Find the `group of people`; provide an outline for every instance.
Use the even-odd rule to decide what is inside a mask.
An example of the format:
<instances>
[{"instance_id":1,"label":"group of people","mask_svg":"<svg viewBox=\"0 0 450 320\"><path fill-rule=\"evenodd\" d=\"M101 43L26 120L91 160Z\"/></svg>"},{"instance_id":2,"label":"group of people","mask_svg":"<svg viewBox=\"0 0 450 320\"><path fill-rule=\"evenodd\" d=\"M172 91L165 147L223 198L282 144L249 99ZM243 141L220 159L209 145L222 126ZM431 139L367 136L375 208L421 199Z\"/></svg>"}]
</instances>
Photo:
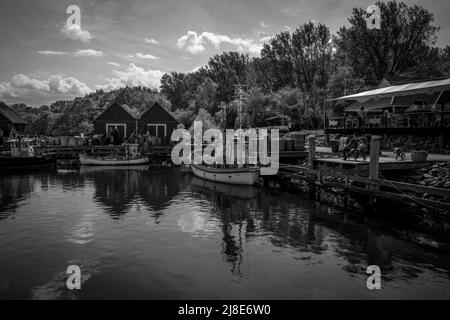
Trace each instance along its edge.
<instances>
[{"instance_id":1,"label":"group of people","mask_svg":"<svg viewBox=\"0 0 450 320\"><path fill-rule=\"evenodd\" d=\"M343 136L339 137L339 145L338 152L343 155L343 160L347 160L348 157L352 156L356 157L361 156L365 160L370 153L370 145L371 135L369 134L358 136L356 133L347 137Z\"/></svg>"},{"instance_id":2,"label":"group of people","mask_svg":"<svg viewBox=\"0 0 450 320\"><path fill-rule=\"evenodd\" d=\"M117 126L113 128L111 127L109 127L108 133L106 139L106 144L108 145L112 144L113 145L120 145L123 143L123 139L118 130Z\"/></svg>"}]
</instances>

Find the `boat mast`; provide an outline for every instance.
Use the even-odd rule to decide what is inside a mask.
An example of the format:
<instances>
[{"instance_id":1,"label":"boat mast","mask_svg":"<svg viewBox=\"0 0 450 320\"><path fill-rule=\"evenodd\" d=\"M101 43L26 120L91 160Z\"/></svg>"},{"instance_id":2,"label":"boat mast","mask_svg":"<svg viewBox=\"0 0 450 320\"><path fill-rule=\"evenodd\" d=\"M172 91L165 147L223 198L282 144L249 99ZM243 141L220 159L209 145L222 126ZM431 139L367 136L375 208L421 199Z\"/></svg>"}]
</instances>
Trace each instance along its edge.
<instances>
[{"instance_id":1,"label":"boat mast","mask_svg":"<svg viewBox=\"0 0 450 320\"><path fill-rule=\"evenodd\" d=\"M235 86L234 84L235 90L235 95L238 95L239 97L238 101L239 111L239 129L242 129L242 108L243 92L243 88L248 86L249 85L240 84L236 84Z\"/></svg>"}]
</instances>

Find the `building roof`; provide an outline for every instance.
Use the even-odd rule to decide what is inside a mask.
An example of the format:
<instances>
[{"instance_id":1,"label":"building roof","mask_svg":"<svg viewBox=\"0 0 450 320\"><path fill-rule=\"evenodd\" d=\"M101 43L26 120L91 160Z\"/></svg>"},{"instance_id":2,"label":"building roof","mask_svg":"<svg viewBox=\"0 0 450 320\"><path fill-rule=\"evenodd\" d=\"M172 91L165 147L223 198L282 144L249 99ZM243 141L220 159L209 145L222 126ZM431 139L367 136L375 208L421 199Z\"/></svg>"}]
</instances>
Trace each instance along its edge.
<instances>
[{"instance_id":1,"label":"building roof","mask_svg":"<svg viewBox=\"0 0 450 320\"><path fill-rule=\"evenodd\" d=\"M421 76L385 76L381 81L378 86L378 88L388 87L389 86L406 84L411 83L416 83L430 81L439 80L443 80L449 77L442 74L438 75L440 76L437 76L425 78Z\"/></svg>"},{"instance_id":2,"label":"building roof","mask_svg":"<svg viewBox=\"0 0 450 320\"><path fill-rule=\"evenodd\" d=\"M155 102L152 106L143 113L140 118L142 119L145 118L147 113L154 108L159 108L163 110L169 117L173 119L173 121L178 123L178 121L174 116L173 114L163 107L157 102Z\"/></svg>"},{"instance_id":3,"label":"building roof","mask_svg":"<svg viewBox=\"0 0 450 320\"><path fill-rule=\"evenodd\" d=\"M98 120L101 116L109 110L112 106L117 105L125 111L131 117L136 120L137 118L132 114L131 109L127 106L121 105L116 101L111 101L108 106L97 116L95 118L93 121L94 122Z\"/></svg>"},{"instance_id":4,"label":"building roof","mask_svg":"<svg viewBox=\"0 0 450 320\"><path fill-rule=\"evenodd\" d=\"M22 117L6 104L4 102L0 102L0 114L1 114L10 121L15 124L27 124L27 121L22 118Z\"/></svg>"},{"instance_id":5,"label":"building roof","mask_svg":"<svg viewBox=\"0 0 450 320\"><path fill-rule=\"evenodd\" d=\"M385 87L350 95L332 99L336 101L347 100L357 101L362 103L376 97L378 98L385 97L400 96L404 96L414 94L432 94L438 91L450 90L450 78L445 78L447 79L428 81L424 82L410 83Z\"/></svg>"}]
</instances>

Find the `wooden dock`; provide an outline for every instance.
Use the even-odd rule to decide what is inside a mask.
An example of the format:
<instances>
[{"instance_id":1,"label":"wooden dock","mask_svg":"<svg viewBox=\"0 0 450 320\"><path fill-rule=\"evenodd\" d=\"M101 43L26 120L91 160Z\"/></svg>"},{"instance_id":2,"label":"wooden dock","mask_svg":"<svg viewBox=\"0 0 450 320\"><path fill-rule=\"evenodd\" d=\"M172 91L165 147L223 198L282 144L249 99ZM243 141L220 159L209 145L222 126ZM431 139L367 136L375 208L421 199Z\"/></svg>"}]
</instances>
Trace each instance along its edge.
<instances>
[{"instance_id":1,"label":"wooden dock","mask_svg":"<svg viewBox=\"0 0 450 320\"><path fill-rule=\"evenodd\" d=\"M313 169L325 169L329 171L331 170L348 173L368 176L370 167L370 159L367 159L367 161L360 159L356 161L354 160L344 160L336 157L336 158L313 159ZM415 162L411 160L398 161L392 158L384 157L379 157L379 171L383 172L388 171L401 171L419 169L431 166L431 162Z\"/></svg>"},{"instance_id":2,"label":"wooden dock","mask_svg":"<svg viewBox=\"0 0 450 320\"><path fill-rule=\"evenodd\" d=\"M450 190L388 180L383 178L380 172L385 171L393 171L404 172L408 170L424 168L430 165L430 162L399 161L379 156L380 138L375 135L371 141L371 155L368 161L358 161L350 160L346 161L336 158L316 158L315 143L315 137L309 137L309 165L305 166L295 165L280 165L278 174L274 177L264 177L266 185L274 179L281 184L296 181L303 181L308 187L310 196L317 201L321 201L321 190L333 191L342 195L344 206L347 201L347 197L353 195L363 195L368 199L367 203L375 205L379 199L386 199L411 203L429 209L446 219L450 220Z\"/></svg>"}]
</instances>

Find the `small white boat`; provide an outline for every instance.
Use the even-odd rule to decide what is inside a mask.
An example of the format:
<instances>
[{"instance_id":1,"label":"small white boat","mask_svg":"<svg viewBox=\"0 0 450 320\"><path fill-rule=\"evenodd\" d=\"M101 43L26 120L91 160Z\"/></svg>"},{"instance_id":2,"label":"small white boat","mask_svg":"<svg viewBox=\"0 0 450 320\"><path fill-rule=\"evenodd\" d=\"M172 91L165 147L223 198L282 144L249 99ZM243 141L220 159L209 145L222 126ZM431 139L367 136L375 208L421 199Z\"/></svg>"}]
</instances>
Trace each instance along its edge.
<instances>
[{"instance_id":1,"label":"small white boat","mask_svg":"<svg viewBox=\"0 0 450 320\"><path fill-rule=\"evenodd\" d=\"M233 168L216 168L203 165L191 164L191 168L194 175L200 178L216 182L243 185L254 185L257 181L260 173L259 168L255 167Z\"/></svg>"},{"instance_id":2,"label":"small white boat","mask_svg":"<svg viewBox=\"0 0 450 320\"><path fill-rule=\"evenodd\" d=\"M108 166L139 165L145 164L149 162L149 160L146 156L142 157L132 158L124 156L110 157L91 157L84 155L79 155L80 161L82 165L89 165Z\"/></svg>"}]
</instances>

